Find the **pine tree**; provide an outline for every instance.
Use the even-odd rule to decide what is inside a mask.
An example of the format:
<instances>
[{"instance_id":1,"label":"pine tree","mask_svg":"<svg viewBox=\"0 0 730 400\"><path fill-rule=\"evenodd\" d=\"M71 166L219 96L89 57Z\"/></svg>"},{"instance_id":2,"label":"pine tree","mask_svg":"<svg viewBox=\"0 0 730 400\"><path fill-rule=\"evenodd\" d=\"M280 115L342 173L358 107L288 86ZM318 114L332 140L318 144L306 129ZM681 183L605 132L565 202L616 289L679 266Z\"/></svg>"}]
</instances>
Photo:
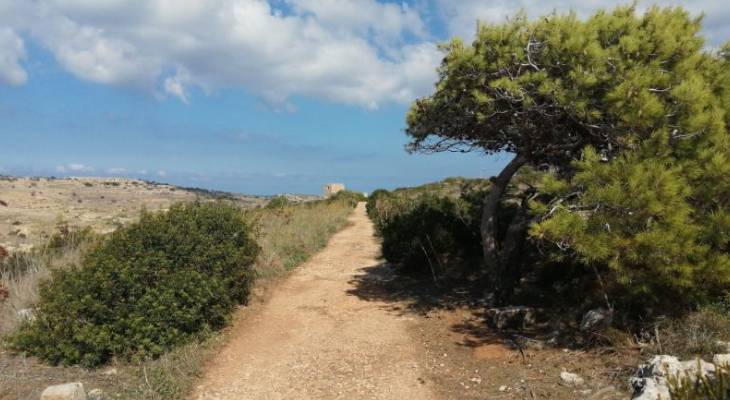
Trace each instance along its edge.
<instances>
[{"instance_id":1,"label":"pine tree","mask_svg":"<svg viewBox=\"0 0 730 400\"><path fill-rule=\"evenodd\" d=\"M508 293L515 275L509 272L509 254L499 250L515 247L498 243L496 230L497 206L514 173L525 164L537 167L548 165L556 172L552 186L566 190L553 193L554 203L534 207L547 213L540 225L532 229L533 235L571 248L583 261L608 265L616 274L616 282L635 282L644 278L633 275L624 260L645 258L655 248L656 265L667 265L679 286L696 281L696 270L716 270L712 277L722 283L727 246L727 199L728 145L726 129L730 79L724 54L705 51L700 18L693 18L681 8L652 8L640 15L633 7L620 7L610 12L602 11L583 21L574 14L547 16L530 22L521 14L503 24L480 24L476 40L468 47L458 37L443 47L446 54L439 71L440 78L433 95L415 101L407 118L407 134L413 138L410 151L482 151L486 153L510 152L516 155L495 180L484 206L481 231L486 266L496 290ZM696 258L716 258L698 266ZM677 261L683 251L694 254ZM616 216L606 216L615 205ZM607 234L613 241L598 240ZM602 231L613 223L611 232Z\"/></svg>"}]
</instances>

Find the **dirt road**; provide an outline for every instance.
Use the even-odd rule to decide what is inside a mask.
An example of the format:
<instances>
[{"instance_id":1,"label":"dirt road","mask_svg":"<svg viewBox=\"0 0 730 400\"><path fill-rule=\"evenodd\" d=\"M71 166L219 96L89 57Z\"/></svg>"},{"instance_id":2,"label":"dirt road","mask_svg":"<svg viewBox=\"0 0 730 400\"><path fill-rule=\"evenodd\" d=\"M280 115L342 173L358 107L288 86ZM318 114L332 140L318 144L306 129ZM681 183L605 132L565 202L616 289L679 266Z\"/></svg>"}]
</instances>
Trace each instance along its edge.
<instances>
[{"instance_id":1,"label":"dirt road","mask_svg":"<svg viewBox=\"0 0 730 400\"><path fill-rule=\"evenodd\" d=\"M378 265L379 246L373 235L373 228L365 213L364 205L360 204L351 217L352 225L335 235L326 247L276 288L271 298L260 310L237 326L229 342L206 372L193 397L198 400L260 399L426 399L436 398L423 378L416 345L408 332L410 317L389 312L383 303L377 300L366 300L349 293L365 267Z\"/></svg>"}]
</instances>

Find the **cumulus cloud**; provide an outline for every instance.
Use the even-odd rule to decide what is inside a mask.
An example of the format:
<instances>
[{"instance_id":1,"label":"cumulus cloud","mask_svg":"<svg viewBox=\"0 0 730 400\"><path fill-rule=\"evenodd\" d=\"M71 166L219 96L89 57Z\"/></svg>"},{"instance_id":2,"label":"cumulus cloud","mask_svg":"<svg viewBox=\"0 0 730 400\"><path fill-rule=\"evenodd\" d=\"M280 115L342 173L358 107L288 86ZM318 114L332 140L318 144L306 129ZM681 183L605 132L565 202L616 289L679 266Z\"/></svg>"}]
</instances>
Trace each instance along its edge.
<instances>
[{"instance_id":1,"label":"cumulus cloud","mask_svg":"<svg viewBox=\"0 0 730 400\"><path fill-rule=\"evenodd\" d=\"M25 83L27 79L27 74L20 63L26 56L24 44L22 40L15 31L9 28L0 28L0 83L15 85L19 85Z\"/></svg>"},{"instance_id":2,"label":"cumulus cloud","mask_svg":"<svg viewBox=\"0 0 730 400\"><path fill-rule=\"evenodd\" d=\"M84 164L76 163L69 163L71 164L59 165L56 167L56 171L60 173L87 173L94 172L96 168Z\"/></svg>"},{"instance_id":3,"label":"cumulus cloud","mask_svg":"<svg viewBox=\"0 0 730 400\"><path fill-rule=\"evenodd\" d=\"M460 36L464 38L472 38L476 28L476 21L500 22L522 10L533 18L549 14L555 11L562 12L573 10L581 17L586 17L600 9L610 9L620 5L631 4L631 1L621 0L495 0L488 1L478 0L461 0L457 2L450 0L436 0L438 11L443 17L451 34ZM639 10L643 10L652 5L667 6L682 6L694 15L705 15L704 26L709 45L716 46L730 39L730 9L725 2L713 0L661 0L643 1L639 0L638 5Z\"/></svg>"},{"instance_id":4,"label":"cumulus cloud","mask_svg":"<svg viewBox=\"0 0 730 400\"><path fill-rule=\"evenodd\" d=\"M60 65L79 78L105 84L132 86L174 96L187 103L193 86L207 93L223 87L242 88L275 104L285 104L292 96L311 96L335 102L373 107L389 102L405 102L428 89L435 76L433 69L439 58L436 46L418 39L408 44L406 38L424 38L428 31L419 13L408 6L369 0L114 0L103 1L81 0L39 0L18 7L14 0L0 0L0 10L11 9L19 17L7 22L12 29L40 42L52 52ZM0 40L0 54L15 65L23 52L9 50ZM13 82L23 83L24 71L16 66ZM420 63L429 62L427 77ZM18 36L14 35L15 43L23 45Z\"/></svg>"},{"instance_id":5,"label":"cumulus cloud","mask_svg":"<svg viewBox=\"0 0 730 400\"><path fill-rule=\"evenodd\" d=\"M28 79L22 63L26 55L24 40L33 40L49 50L62 67L79 78L104 84L134 87L153 92L160 97L171 96L188 103L195 93L210 93L222 88L241 88L283 109L291 108L290 99L298 96L313 97L339 103L375 108L385 103L406 103L430 91L436 78L435 68L443 55L437 50L435 32L444 31L433 24L444 24L448 35L455 34L470 38L473 34L476 20L499 21L523 8L532 17L573 8L582 17L602 7L612 7L626 1L614 0L408 0L401 2L370 0L38 0L32 1L0 0L0 83L21 85ZM706 12L706 32L712 46L730 36L730 9L720 2L711 0L658 0L661 5L683 5L696 14Z\"/></svg>"}]
</instances>

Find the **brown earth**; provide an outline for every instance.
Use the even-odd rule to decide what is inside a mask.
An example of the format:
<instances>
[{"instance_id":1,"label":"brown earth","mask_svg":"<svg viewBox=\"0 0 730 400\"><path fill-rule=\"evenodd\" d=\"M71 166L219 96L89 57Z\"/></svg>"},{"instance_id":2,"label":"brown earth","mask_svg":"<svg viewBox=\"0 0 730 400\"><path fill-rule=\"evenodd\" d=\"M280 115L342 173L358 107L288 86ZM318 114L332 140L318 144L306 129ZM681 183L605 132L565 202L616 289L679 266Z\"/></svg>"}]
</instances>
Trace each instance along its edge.
<instances>
[{"instance_id":1,"label":"brown earth","mask_svg":"<svg viewBox=\"0 0 730 400\"><path fill-rule=\"evenodd\" d=\"M552 347L528 348L514 345L514 339L486 328L480 309L463 302L444 300L430 293L423 296L424 282L410 284L391 267L379 261L379 248L371 223L365 215L364 205L360 204L351 218L352 225L334 236L328 246L271 291L270 297L260 308L238 320L232 328L229 342L209 366L191 398L197 400L258 399L573 399L603 400L628 398L626 379L636 361L635 354L603 354ZM576 387L562 382L559 376L562 370L579 373L586 383Z\"/></svg>"},{"instance_id":2,"label":"brown earth","mask_svg":"<svg viewBox=\"0 0 730 400\"><path fill-rule=\"evenodd\" d=\"M142 208L152 211L168 209L171 204L181 201L190 201L200 198L212 197L201 191L194 191L172 185L124 178L106 178L84 177L63 179L0 177L0 245L10 251L25 250L45 240L56 231L59 224L67 224L70 228L89 227L100 233L106 233L135 220ZM236 195L235 199L244 206L252 206L265 204L267 200L261 197Z\"/></svg>"}]
</instances>

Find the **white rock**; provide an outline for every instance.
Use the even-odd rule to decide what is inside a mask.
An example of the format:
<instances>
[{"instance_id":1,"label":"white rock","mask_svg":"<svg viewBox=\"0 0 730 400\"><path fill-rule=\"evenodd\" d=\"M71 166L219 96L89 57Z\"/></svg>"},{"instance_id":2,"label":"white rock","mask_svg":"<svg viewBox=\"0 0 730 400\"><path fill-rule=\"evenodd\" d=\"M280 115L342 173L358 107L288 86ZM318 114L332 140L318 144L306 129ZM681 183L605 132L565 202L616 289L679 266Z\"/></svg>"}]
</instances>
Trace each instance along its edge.
<instances>
[{"instance_id":1,"label":"white rock","mask_svg":"<svg viewBox=\"0 0 730 400\"><path fill-rule=\"evenodd\" d=\"M102 400L103 398L103 391L100 389L94 389L90 391L89 391L87 395L87 399L90 400Z\"/></svg>"},{"instance_id":2,"label":"white rock","mask_svg":"<svg viewBox=\"0 0 730 400\"><path fill-rule=\"evenodd\" d=\"M43 391L40 400L87 400L87 398L82 383L78 382L70 383L59 385L50 386Z\"/></svg>"},{"instance_id":3,"label":"white rock","mask_svg":"<svg viewBox=\"0 0 730 400\"><path fill-rule=\"evenodd\" d=\"M661 377L657 378L632 378L630 384L634 391L632 398L632 400L670 400L670 393L665 379Z\"/></svg>"},{"instance_id":4,"label":"white rock","mask_svg":"<svg viewBox=\"0 0 730 400\"><path fill-rule=\"evenodd\" d=\"M560 377L563 382L570 385L581 385L584 383L584 379L578 375L574 373L566 372L568 371L564 371L560 373Z\"/></svg>"},{"instance_id":5,"label":"white rock","mask_svg":"<svg viewBox=\"0 0 730 400\"><path fill-rule=\"evenodd\" d=\"M730 354L717 354L713 356L713 364L717 367L722 367L726 368L730 367Z\"/></svg>"},{"instance_id":6,"label":"white rock","mask_svg":"<svg viewBox=\"0 0 730 400\"><path fill-rule=\"evenodd\" d=\"M507 386L503 385L501 386L500 386L498 390L501 392L503 392L507 390L508 389Z\"/></svg>"},{"instance_id":7,"label":"white rock","mask_svg":"<svg viewBox=\"0 0 730 400\"><path fill-rule=\"evenodd\" d=\"M708 377L714 378L715 374L715 365L707 362L701 359L691 360L682 362L679 377L689 377L694 381L698 376L703 377Z\"/></svg>"},{"instance_id":8,"label":"white rock","mask_svg":"<svg viewBox=\"0 0 730 400\"><path fill-rule=\"evenodd\" d=\"M116 375L118 372L116 368L109 368L101 372L105 375Z\"/></svg>"},{"instance_id":9,"label":"white rock","mask_svg":"<svg viewBox=\"0 0 730 400\"><path fill-rule=\"evenodd\" d=\"M35 320L35 314L33 309L29 308L24 308L26 309L21 309L16 312L17 317L21 320L26 321L31 321Z\"/></svg>"},{"instance_id":10,"label":"white rock","mask_svg":"<svg viewBox=\"0 0 730 400\"><path fill-rule=\"evenodd\" d=\"M639 377L656 377L677 376L682 368L681 362L676 357L667 355L657 355L650 360L648 364L641 365L639 368Z\"/></svg>"},{"instance_id":11,"label":"white rock","mask_svg":"<svg viewBox=\"0 0 730 400\"><path fill-rule=\"evenodd\" d=\"M597 309L589 310L583 317L580 326L580 330L584 332L596 331L601 330L606 328L611 325L613 314L613 310L608 310L601 308Z\"/></svg>"}]
</instances>

